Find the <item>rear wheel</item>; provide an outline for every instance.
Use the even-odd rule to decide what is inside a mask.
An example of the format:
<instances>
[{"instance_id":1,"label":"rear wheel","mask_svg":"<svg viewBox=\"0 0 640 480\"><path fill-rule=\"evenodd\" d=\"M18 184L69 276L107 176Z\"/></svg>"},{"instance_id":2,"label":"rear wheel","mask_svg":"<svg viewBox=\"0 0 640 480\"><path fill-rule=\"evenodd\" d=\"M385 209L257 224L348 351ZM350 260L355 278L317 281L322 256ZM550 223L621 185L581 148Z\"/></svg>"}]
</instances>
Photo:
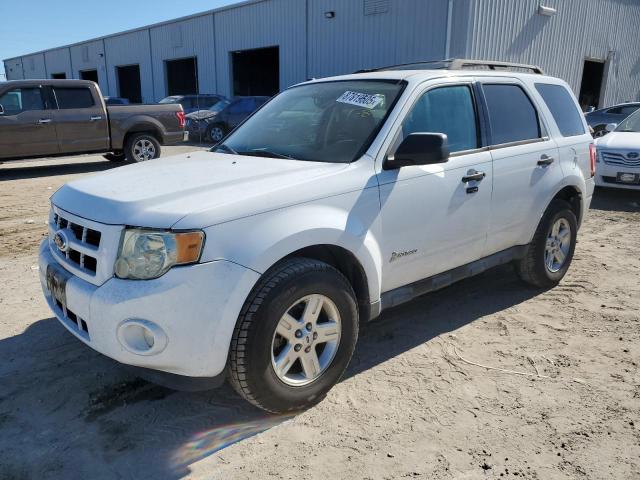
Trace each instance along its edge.
<instances>
[{"instance_id":1,"label":"rear wheel","mask_svg":"<svg viewBox=\"0 0 640 480\"><path fill-rule=\"evenodd\" d=\"M521 278L526 282L540 288L550 288L559 283L566 273L572 260L575 248L577 236L577 219L569 203L562 200L554 200L550 205L540 221L532 242L528 245L526 255L516 263L517 270Z\"/></svg>"},{"instance_id":2,"label":"rear wheel","mask_svg":"<svg viewBox=\"0 0 640 480\"><path fill-rule=\"evenodd\" d=\"M207 130L207 139L216 144L220 142L224 138L226 130L223 125L219 124L212 124Z\"/></svg>"},{"instance_id":3,"label":"rear wheel","mask_svg":"<svg viewBox=\"0 0 640 480\"><path fill-rule=\"evenodd\" d=\"M321 401L329 390L339 381L353 354L358 332L358 313L354 294L350 284L342 274L330 265L316 260L300 258L284 261L266 274L244 305L234 332L230 354L230 381L237 392L254 405L274 413L292 412L307 408Z\"/></svg>"},{"instance_id":4,"label":"rear wheel","mask_svg":"<svg viewBox=\"0 0 640 480\"><path fill-rule=\"evenodd\" d=\"M137 134L133 134L127 139L125 149L125 154L128 161L133 162L141 162L151 160L160 157L161 153L161 147L159 141L152 134L144 133L139 133Z\"/></svg>"}]
</instances>

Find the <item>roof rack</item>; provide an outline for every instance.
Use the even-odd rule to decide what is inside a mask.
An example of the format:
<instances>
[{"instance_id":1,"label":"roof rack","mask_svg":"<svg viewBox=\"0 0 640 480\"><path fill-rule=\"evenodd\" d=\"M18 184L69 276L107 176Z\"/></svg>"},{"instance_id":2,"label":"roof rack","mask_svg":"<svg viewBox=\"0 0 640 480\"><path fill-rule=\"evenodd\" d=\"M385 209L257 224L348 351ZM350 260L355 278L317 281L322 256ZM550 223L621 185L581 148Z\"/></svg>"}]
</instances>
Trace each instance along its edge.
<instances>
[{"instance_id":1,"label":"roof rack","mask_svg":"<svg viewBox=\"0 0 640 480\"><path fill-rule=\"evenodd\" d=\"M544 73L540 67L533 65L523 64L508 62L479 60L463 59L447 59L441 60L429 61L401 64L371 69L360 70L354 73L361 73L394 70L426 70L439 69L456 70L471 69L480 70L484 69L489 70L509 70L522 72L526 72L543 75Z\"/></svg>"}]
</instances>

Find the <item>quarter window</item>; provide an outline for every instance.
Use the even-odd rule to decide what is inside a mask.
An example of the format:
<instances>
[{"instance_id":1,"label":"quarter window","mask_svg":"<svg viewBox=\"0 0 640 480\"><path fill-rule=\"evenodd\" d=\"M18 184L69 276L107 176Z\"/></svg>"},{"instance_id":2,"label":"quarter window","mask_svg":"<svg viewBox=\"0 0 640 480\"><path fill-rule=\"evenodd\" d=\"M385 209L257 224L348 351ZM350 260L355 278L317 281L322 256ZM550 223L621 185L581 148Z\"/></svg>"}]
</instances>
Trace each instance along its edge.
<instances>
[{"instance_id":1,"label":"quarter window","mask_svg":"<svg viewBox=\"0 0 640 480\"><path fill-rule=\"evenodd\" d=\"M508 84L484 84L483 89L487 103L491 133L491 144L496 145L536 139L541 137L540 127L536 110L528 97L520 86Z\"/></svg>"},{"instance_id":2,"label":"quarter window","mask_svg":"<svg viewBox=\"0 0 640 480\"><path fill-rule=\"evenodd\" d=\"M452 86L448 87L439 87L428 91L419 99L405 119L402 128L403 139L411 133L421 132L428 133L443 133L447 135L449 149L451 153L479 148L478 131L473 97L469 86Z\"/></svg>"},{"instance_id":3,"label":"quarter window","mask_svg":"<svg viewBox=\"0 0 640 480\"><path fill-rule=\"evenodd\" d=\"M550 111L562 135L566 137L581 135L585 133L582 116L569 92L563 86L554 84L536 83L535 85L538 92L539 92Z\"/></svg>"},{"instance_id":4,"label":"quarter window","mask_svg":"<svg viewBox=\"0 0 640 480\"><path fill-rule=\"evenodd\" d=\"M89 88L54 87L54 91L57 101L59 109L74 109L89 108L95 105L92 93Z\"/></svg>"},{"instance_id":5,"label":"quarter window","mask_svg":"<svg viewBox=\"0 0 640 480\"><path fill-rule=\"evenodd\" d=\"M44 110L45 106L40 88L20 88L8 91L0 96L0 104L3 108L5 116L16 115L26 111L33 111Z\"/></svg>"}]
</instances>

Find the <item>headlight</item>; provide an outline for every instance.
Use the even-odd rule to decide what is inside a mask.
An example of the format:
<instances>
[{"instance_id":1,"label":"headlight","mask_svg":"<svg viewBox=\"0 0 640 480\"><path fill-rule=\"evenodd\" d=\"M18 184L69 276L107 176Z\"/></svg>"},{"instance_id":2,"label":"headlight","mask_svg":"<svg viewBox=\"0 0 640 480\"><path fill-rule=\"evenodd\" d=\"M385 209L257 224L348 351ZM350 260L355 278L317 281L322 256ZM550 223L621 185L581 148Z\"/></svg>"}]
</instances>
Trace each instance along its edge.
<instances>
[{"instance_id":1,"label":"headlight","mask_svg":"<svg viewBox=\"0 0 640 480\"><path fill-rule=\"evenodd\" d=\"M138 229L127 229L124 233L118 257L115 266L115 273L117 277L125 279L151 279L159 277L165 273L173 266L197 262L200 257L204 239L204 233L200 231L186 232L177 232L157 231Z\"/></svg>"}]
</instances>

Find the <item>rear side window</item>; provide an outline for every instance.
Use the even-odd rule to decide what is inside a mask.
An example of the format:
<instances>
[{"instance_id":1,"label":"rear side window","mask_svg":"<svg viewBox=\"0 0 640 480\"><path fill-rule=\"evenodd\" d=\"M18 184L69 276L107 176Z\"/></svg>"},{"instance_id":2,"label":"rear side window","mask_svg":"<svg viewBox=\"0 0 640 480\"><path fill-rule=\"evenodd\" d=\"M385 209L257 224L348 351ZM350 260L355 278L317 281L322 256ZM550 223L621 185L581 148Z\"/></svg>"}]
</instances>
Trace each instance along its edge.
<instances>
[{"instance_id":1,"label":"rear side window","mask_svg":"<svg viewBox=\"0 0 640 480\"><path fill-rule=\"evenodd\" d=\"M541 135L537 111L522 88L516 85L506 84L484 84L483 89L488 108L489 118L491 128L492 144L497 145L514 142L538 139Z\"/></svg>"},{"instance_id":2,"label":"rear side window","mask_svg":"<svg viewBox=\"0 0 640 480\"><path fill-rule=\"evenodd\" d=\"M474 101L469 87L464 86L437 87L428 91L419 99L407 116L402 127L403 138L412 133L424 132L443 133L447 135L450 153L474 149L479 146Z\"/></svg>"},{"instance_id":3,"label":"rear side window","mask_svg":"<svg viewBox=\"0 0 640 480\"><path fill-rule=\"evenodd\" d=\"M577 108L569 92L563 86L554 84L536 83L535 86L549 109L562 135L567 137L585 134L585 131L582 119L582 115Z\"/></svg>"},{"instance_id":4,"label":"rear side window","mask_svg":"<svg viewBox=\"0 0 640 480\"><path fill-rule=\"evenodd\" d=\"M40 88L18 88L5 93L0 96L0 104L3 108L5 117L6 116L16 115L26 111L31 111L44 110L45 108Z\"/></svg>"},{"instance_id":5,"label":"rear side window","mask_svg":"<svg viewBox=\"0 0 640 480\"><path fill-rule=\"evenodd\" d=\"M93 97L90 89L81 87L76 88L66 87L54 87L54 91L57 101L59 109L74 109L89 108L95 105Z\"/></svg>"}]
</instances>

